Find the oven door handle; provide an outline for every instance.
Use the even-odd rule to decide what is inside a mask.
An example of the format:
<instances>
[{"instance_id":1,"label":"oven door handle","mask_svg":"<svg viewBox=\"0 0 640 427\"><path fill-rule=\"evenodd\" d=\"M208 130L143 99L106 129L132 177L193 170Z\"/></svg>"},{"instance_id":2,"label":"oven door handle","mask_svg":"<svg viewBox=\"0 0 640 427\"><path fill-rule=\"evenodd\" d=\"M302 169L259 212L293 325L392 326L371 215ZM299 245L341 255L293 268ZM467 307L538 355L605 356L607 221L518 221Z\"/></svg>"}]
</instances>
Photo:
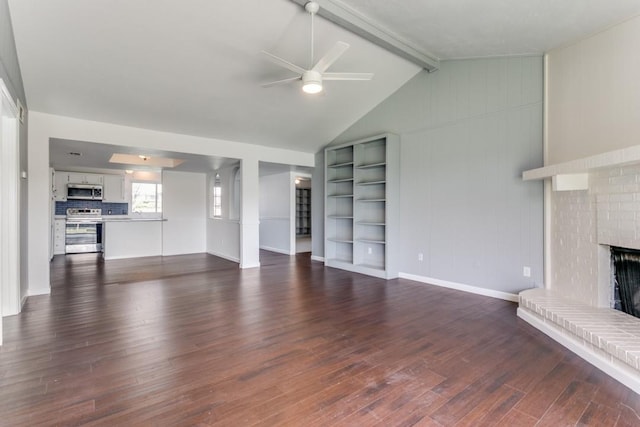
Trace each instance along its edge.
<instances>
[{"instance_id":1,"label":"oven door handle","mask_svg":"<svg viewBox=\"0 0 640 427\"><path fill-rule=\"evenodd\" d=\"M68 220L67 219L66 224L73 225L83 225L90 224L88 225L95 224L99 224L103 221L89 220Z\"/></svg>"}]
</instances>

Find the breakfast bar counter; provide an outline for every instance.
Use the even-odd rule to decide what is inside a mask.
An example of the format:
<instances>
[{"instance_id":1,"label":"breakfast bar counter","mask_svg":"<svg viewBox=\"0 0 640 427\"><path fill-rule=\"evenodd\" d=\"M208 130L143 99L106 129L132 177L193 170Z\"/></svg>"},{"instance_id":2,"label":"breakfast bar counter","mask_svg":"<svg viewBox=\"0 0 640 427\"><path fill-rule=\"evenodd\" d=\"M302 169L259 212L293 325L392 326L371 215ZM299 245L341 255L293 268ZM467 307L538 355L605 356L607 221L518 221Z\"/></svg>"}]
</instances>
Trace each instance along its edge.
<instances>
[{"instance_id":1,"label":"breakfast bar counter","mask_svg":"<svg viewBox=\"0 0 640 427\"><path fill-rule=\"evenodd\" d=\"M162 255L162 226L165 219L159 218L103 217L103 237L102 241L103 247L103 256L105 260L119 259L150 256L158 256Z\"/></svg>"}]
</instances>

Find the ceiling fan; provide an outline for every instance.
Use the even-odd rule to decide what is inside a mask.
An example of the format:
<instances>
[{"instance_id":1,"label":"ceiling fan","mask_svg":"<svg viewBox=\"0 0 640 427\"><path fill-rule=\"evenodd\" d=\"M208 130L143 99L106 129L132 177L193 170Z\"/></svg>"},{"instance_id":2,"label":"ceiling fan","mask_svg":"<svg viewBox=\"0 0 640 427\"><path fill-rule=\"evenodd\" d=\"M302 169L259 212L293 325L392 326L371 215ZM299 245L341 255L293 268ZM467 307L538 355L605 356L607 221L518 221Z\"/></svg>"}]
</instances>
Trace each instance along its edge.
<instances>
[{"instance_id":1,"label":"ceiling fan","mask_svg":"<svg viewBox=\"0 0 640 427\"><path fill-rule=\"evenodd\" d=\"M357 73L325 72L349 47L349 44L339 41L319 60L314 65L314 17L319 9L319 4L313 0L305 4L305 10L311 15L311 31L310 68L306 69L265 51L261 51L271 61L275 64L292 71L298 74L298 76L263 84L262 87L268 87L276 85L285 84L302 79L303 84L302 88L304 92L312 94L321 92L323 88L322 84L323 80L371 80L373 77L373 73Z\"/></svg>"}]
</instances>

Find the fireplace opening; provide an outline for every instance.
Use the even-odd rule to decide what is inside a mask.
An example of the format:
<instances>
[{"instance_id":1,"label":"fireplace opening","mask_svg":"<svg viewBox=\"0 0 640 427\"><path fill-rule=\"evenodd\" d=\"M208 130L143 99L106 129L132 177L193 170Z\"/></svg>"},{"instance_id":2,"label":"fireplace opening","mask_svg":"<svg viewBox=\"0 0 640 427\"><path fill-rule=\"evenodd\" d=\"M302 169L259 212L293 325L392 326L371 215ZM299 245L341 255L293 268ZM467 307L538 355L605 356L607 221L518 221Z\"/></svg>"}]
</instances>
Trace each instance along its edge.
<instances>
[{"instance_id":1,"label":"fireplace opening","mask_svg":"<svg viewBox=\"0 0 640 427\"><path fill-rule=\"evenodd\" d=\"M640 318L640 250L616 247L611 246L611 256L613 272L614 288L614 308L636 317Z\"/></svg>"}]
</instances>

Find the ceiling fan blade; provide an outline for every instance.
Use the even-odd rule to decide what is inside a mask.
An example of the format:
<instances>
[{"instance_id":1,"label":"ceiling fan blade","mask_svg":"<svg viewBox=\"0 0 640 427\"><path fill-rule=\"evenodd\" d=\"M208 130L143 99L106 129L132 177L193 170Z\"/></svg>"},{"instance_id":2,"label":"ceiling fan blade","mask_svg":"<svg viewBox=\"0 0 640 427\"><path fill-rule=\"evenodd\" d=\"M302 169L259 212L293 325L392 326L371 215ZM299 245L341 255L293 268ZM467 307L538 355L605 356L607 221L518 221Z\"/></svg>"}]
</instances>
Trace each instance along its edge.
<instances>
[{"instance_id":1,"label":"ceiling fan blade","mask_svg":"<svg viewBox=\"0 0 640 427\"><path fill-rule=\"evenodd\" d=\"M322 76L323 80L362 80L364 81L373 79L374 75L373 73L324 73Z\"/></svg>"},{"instance_id":2,"label":"ceiling fan blade","mask_svg":"<svg viewBox=\"0 0 640 427\"><path fill-rule=\"evenodd\" d=\"M303 74L306 70L292 63L270 53L265 51L262 51L263 54L266 55L268 60L275 64L292 71L298 74Z\"/></svg>"},{"instance_id":3,"label":"ceiling fan blade","mask_svg":"<svg viewBox=\"0 0 640 427\"><path fill-rule=\"evenodd\" d=\"M344 42L338 41L315 65L311 70L323 73L350 47L350 45Z\"/></svg>"},{"instance_id":4,"label":"ceiling fan blade","mask_svg":"<svg viewBox=\"0 0 640 427\"><path fill-rule=\"evenodd\" d=\"M301 77L291 77L293 78L289 78L281 80L271 82L262 84L261 86L264 87L268 87L285 84L298 80L301 80Z\"/></svg>"}]
</instances>

